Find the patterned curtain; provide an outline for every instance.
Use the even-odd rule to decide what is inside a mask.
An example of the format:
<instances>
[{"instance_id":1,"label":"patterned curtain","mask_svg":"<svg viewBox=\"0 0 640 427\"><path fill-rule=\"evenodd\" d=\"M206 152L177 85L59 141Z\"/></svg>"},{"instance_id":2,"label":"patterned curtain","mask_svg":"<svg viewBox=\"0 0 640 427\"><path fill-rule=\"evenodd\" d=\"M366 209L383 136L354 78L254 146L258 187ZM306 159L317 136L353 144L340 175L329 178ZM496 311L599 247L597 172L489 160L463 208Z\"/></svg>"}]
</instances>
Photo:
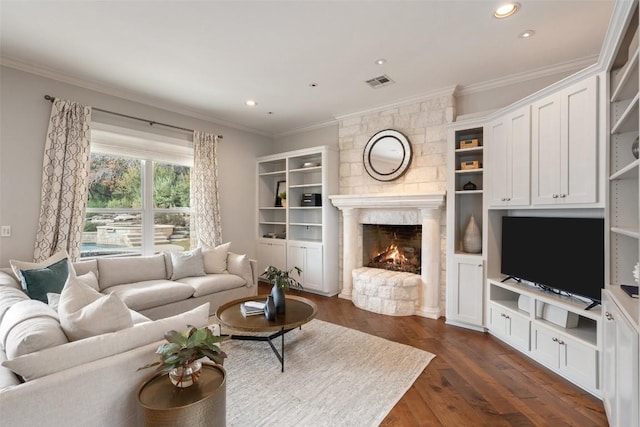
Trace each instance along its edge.
<instances>
[{"instance_id":1,"label":"patterned curtain","mask_svg":"<svg viewBox=\"0 0 640 427\"><path fill-rule=\"evenodd\" d=\"M210 247L214 247L222 244L222 232L218 183L217 157L218 139L216 135L199 131L194 131L193 139L194 143L194 164L191 176L191 248L199 247L199 242Z\"/></svg>"},{"instance_id":2,"label":"patterned curtain","mask_svg":"<svg viewBox=\"0 0 640 427\"><path fill-rule=\"evenodd\" d=\"M86 208L90 159L90 137L91 107L61 99L55 99L52 106L44 153L40 215L35 244L34 261L39 262L62 250L66 250L73 262L79 258L84 219Z\"/></svg>"}]
</instances>

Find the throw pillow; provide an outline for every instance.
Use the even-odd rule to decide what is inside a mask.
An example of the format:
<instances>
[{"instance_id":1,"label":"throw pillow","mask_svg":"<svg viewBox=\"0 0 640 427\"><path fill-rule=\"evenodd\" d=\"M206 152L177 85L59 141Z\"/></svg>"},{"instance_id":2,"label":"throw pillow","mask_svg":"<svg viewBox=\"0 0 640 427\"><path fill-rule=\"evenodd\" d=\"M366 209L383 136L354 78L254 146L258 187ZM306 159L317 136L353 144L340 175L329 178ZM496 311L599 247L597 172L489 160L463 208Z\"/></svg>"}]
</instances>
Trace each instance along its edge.
<instances>
[{"instance_id":1,"label":"throw pillow","mask_svg":"<svg viewBox=\"0 0 640 427\"><path fill-rule=\"evenodd\" d=\"M170 252L172 263L172 274L170 278L172 280L177 280L186 277L203 276L206 274L204 264L202 249L200 247L193 250L182 252Z\"/></svg>"},{"instance_id":2,"label":"throw pillow","mask_svg":"<svg viewBox=\"0 0 640 427\"><path fill-rule=\"evenodd\" d=\"M71 342L92 336L120 330L134 326L128 307L115 294L103 295L75 278L71 277L62 291L58 308L58 312L63 330Z\"/></svg>"},{"instance_id":3,"label":"throw pillow","mask_svg":"<svg viewBox=\"0 0 640 427\"><path fill-rule=\"evenodd\" d=\"M29 297L33 299L47 303L47 293L60 293L69 276L69 261L65 258L50 265L42 268L26 270L20 270L22 285Z\"/></svg>"},{"instance_id":4,"label":"throw pillow","mask_svg":"<svg viewBox=\"0 0 640 427\"><path fill-rule=\"evenodd\" d=\"M224 243L215 247L210 247L201 242L200 246L201 246L204 259L204 268L206 273L208 274L227 273L227 258L231 242Z\"/></svg>"},{"instance_id":5,"label":"throw pillow","mask_svg":"<svg viewBox=\"0 0 640 427\"><path fill-rule=\"evenodd\" d=\"M246 282L246 286L249 287L253 285L253 276L251 267L250 262L246 254L241 255L229 252L228 257L228 272L239 276L243 278Z\"/></svg>"},{"instance_id":6,"label":"throw pillow","mask_svg":"<svg viewBox=\"0 0 640 427\"><path fill-rule=\"evenodd\" d=\"M16 277L20 279L21 275L19 271L24 270L41 269L57 262L63 259L68 259L68 255L66 251L60 251L53 255L47 259L41 262L36 263L32 262L27 262L15 260L10 260L10 265ZM71 266L70 271L75 272Z\"/></svg>"}]
</instances>

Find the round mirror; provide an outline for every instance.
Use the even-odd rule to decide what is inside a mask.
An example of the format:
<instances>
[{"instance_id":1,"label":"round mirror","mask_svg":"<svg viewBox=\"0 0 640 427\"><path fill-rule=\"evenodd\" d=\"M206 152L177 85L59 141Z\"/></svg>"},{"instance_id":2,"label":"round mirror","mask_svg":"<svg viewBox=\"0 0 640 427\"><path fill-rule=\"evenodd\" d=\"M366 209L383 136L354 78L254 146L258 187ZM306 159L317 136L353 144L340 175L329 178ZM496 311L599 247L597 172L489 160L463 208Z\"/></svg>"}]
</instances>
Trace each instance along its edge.
<instances>
[{"instance_id":1,"label":"round mirror","mask_svg":"<svg viewBox=\"0 0 640 427\"><path fill-rule=\"evenodd\" d=\"M379 181L391 181L396 179L406 172L411 161L412 154L411 150L411 146L407 138L400 132L393 130L385 130L377 133L370 138L365 147L363 159L365 169L370 176Z\"/></svg>"}]
</instances>

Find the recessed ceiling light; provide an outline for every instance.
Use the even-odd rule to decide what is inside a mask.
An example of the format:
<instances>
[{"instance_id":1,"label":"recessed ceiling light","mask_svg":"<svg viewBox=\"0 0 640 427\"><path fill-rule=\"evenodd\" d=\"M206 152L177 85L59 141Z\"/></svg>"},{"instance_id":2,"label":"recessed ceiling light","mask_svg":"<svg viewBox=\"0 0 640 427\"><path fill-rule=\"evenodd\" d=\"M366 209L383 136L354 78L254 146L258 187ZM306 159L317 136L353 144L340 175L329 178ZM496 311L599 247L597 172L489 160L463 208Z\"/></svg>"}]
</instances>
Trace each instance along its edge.
<instances>
[{"instance_id":1,"label":"recessed ceiling light","mask_svg":"<svg viewBox=\"0 0 640 427\"><path fill-rule=\"evenodd\" d=\"M386 59L382 58L375 60L375 64L379 65L383 65L384 64L387 62Z\"/></svg>"},{"instance_id":2,"label":"recessed ceiling light","mask_svg":"<svg viewBox=\"0 0 640 427\"><path fill-rule=\"evenodd\" d=\"M508 17L514 14L519 10L521 4L513 2L515 3L508 3L503 5L499 7L494 11L494 15L495 17L500 19Z\"/></svg>"},{"instance_id":3,"label":"recessed ceiling light","mask_svg":"<svg viewBox=\"0 0 640 427\"><path fill-rule=\"evenodd\" d=\"M254 100L247 100L245 103L247 106L254 107L258 105L258 103Z\"/></svg>"},{"instance_id":4,"label":"recessed ceiling light","mask_svg":"<svg viewBox=\"0 0 640 427\"><path fill-rule=\"evenodd\" d=\"M311 87L317 87L318 85L318 83L313 82L308 85Z\"/></svg>"},{"instance_id":5,"label":"recessed ceiling light","mask_svg":"<svg viewBox=\"0 0 640 427\"><path fill-rule=\"evenodd\" d=\"M518 35L521 38L528 38L532 37L535 33L535 31L533 30L527 30Z\"/></svg>"}]
</instances>

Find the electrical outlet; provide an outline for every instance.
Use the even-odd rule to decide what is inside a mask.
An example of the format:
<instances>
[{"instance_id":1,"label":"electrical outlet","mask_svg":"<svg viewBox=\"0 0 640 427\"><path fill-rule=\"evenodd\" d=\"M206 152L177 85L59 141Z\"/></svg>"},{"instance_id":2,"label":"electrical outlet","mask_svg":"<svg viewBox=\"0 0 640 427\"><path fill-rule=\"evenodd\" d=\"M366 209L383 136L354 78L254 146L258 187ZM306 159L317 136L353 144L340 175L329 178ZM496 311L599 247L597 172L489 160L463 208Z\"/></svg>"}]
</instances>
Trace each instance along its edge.
<instances>
[{"instance_id":1,"label":"electrical outlet","mask_svg":"<svg viewBox=\"0 0 640 427\"><path fill-rule=\"evenodd\" d=\"M0 237L10 237L11 235L11 226L6 225L0 227Z\"/></svg>"}]
</instances>

